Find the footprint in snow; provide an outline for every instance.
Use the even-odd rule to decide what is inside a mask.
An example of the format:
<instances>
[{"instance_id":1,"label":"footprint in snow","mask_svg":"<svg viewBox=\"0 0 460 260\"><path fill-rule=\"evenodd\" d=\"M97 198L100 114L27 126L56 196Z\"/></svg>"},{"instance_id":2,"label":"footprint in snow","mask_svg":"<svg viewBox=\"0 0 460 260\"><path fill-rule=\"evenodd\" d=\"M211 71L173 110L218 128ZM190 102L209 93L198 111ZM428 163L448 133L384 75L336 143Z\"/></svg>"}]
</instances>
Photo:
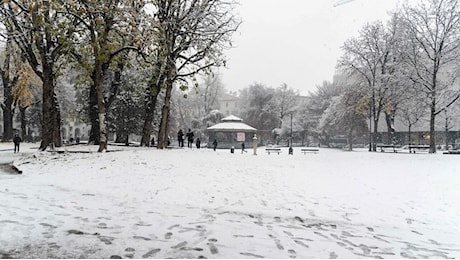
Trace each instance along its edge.
<instances>
[{"instance_id":1,"label":"footprint in snow","mask_svg":"<svg viewBox=\"0 0 460 260\"><path fill-rule=\"evenodd\" d=\"M211 254L216 255L214 254L218 254L218 248L214 245L216 244L210 243L207 244L210 250Z\"/></svg>"},{"instance_id":2,"label":"footprint in snow","mask_svg":"<svg viewBox=\"0 0 460 260\"><path fill-rule=\"evenodd\" d=\"M149 258L153 256L160 251L162 250L160 249L155 249L148 251L146 254L142 255L142 258Z\"/></svg>"},{"instance_id":3,"label":"footprint in snow","mask_svg":"<svg viewBox=\"0 0 460 260\"><path fill-rule=\"evenodd\" d=\"M171 247L171 248L176 249L182 248L183 247L187 245L188 243L185 241L181 242L180 243L176 245Z\"/></svg>"},{"instance_id":4,"label":"footprint in snow","mask_svg":"<svg viewBox=\"0 0 460 260\"><path fill-rule=\"evenodd\" d=\"M288 250L289 256L291 259L295 259L297 257L296 252L295 250L291 249Z\"/></svg>"},{"instance_id":5,"label":"footprint in snow","mask_svg":"<svg viewBox=\"0 0 460 260\"><path fill-rule=\"evenodd\" d=\"M309 246L302 241L298 240L294 240L295 243L302 246L306 248L309 248Z\"/></svg>"},{"instance_id":6,"label":"footprint in snow","mask_svg":"<svg viewBox=\"0 0 460 260\"><path fill-rule=\"evenodd\" d=\"M251 253L239 253L242 255L248 257L260 258L264 258L263 256Z\"/></svg>"},{"instance_id":7,"label":"footprint in snow","mask_svg":"<svg viewBox=\"0 0 460 260\"><path fill-rule=\"evenodd\" d=\"M276 245L279 250L284 250L284 249L283 245L282 245L280 240L274 236L270 234L269 233L269 237L273 239Z\"/></svg>"}]
</instances>

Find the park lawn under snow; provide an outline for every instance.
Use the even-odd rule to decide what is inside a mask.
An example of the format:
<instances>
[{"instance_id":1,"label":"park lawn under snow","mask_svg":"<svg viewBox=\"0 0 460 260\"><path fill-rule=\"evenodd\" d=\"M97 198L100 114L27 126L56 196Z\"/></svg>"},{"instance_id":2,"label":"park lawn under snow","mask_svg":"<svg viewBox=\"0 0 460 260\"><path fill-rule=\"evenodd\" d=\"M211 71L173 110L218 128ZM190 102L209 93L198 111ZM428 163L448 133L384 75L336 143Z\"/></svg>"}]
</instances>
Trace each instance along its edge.
<instances>
[{"instance_id":1,"label":"park lawn under snow","mask_svg":"<svg viewBox=\"0 0 460 260\"><path fill-rule=\"evenodd\" d=\"M294 155L289 156L285 147L281 154L266 154L263 148L259 148L257 157L252 155L252 149L242 155L238 150L232 155L229 150L185 149L158 150L150 148L130 148L110 146L108 153L94 153L97 147L82 145L67 147L68 151L87 151L83 153L62 153L40 152L24 147L22 157L15 158L14 164L23 171L22 175L0 173L0 256L28 258L261 258L460 258L460 156L443 154L371 153L364 151L345 152L340 150L321 148L319 154L302 154L299 147L294 149ZM0 151L0 156L11 155L12 151Z\"/></svg>"}]
</instances>

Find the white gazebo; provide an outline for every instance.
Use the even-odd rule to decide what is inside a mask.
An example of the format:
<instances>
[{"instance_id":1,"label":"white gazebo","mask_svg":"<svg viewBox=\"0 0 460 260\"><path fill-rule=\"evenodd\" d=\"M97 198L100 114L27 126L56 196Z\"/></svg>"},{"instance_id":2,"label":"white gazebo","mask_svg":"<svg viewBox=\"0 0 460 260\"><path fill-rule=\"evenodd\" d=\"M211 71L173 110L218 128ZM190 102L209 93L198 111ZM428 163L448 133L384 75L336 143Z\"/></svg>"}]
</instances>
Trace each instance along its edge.
<instances>
[{"instance_id":1,"label":"white gazebo","mask_svg":"<svg viewBox=\"0 0 460 260\"><path fill-rule=\"evenodd\" d=\"M231 148L232 146L237 149L241 148L241 144L244 142L246 148L252 147L252 139L258 130L254 128L244 123L243 123L242 119L232 115L226 117L221 120L222 122L208 128L207 129L209 140L208 147L212 147L213 140L217 140L218 144L217 148Z\"/></svg>"}]
</instances>

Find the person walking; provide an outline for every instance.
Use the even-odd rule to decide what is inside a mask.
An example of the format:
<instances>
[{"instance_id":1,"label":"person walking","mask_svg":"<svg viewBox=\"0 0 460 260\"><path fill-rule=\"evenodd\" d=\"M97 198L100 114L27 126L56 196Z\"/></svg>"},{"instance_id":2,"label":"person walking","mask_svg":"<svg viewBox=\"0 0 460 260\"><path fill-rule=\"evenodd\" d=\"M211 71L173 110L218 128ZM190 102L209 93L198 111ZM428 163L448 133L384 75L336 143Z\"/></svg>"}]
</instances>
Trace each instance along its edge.
<instances>
[{"instance_id":1,"label":"person walking","mask_svg":"<svg viewBox=\"0 0 460 260\"><path fill-rule=\"evenodd\" d=\"M246 153L245 148L245 144L243 141L241 144L241 149L242 149L241 153L243 154L245 151Z\"/></svg>"},{"instance_id":2,"label":"person walking","mask_svg":"<svg viewBox=\"0 0 460 260\"><path fill-rule=\"evenodd\" d=\"M181 128L178 133L177 140L178 138L178 143L179 147L183 147L184 145L184 134Z\"/></svg>"},{"instance_id":3,"label":"person walking","mask_svg":"<svg viewBox=\"0 0 460 260\"><path fill-rule=\"evenodd\" d=\"M197 149L200 149L201 143L201 142L200 138L197 138L196 141L196 145Z\"/></svg>"},{"instance_id":4,"label":"person walking","mask_svg":"<svg viewBox=\"0 0 460 260\"><path fill-rule=\"evenodd\" d=\"M14 144L14 153L20 152L19 151L19 147L22 140L17 133L14 136L13 140Z\"/></svg>"},{"instance_id":5,"label":"person walking","mask_svg":"<svg viewBox=\"0 0 460 260\"><path fill-rule=\"evenodd\" d=\"M218 144L218 143L216 139L214 139L213 144L213 149L215 152Z\"/></svg>"}]
</instances>

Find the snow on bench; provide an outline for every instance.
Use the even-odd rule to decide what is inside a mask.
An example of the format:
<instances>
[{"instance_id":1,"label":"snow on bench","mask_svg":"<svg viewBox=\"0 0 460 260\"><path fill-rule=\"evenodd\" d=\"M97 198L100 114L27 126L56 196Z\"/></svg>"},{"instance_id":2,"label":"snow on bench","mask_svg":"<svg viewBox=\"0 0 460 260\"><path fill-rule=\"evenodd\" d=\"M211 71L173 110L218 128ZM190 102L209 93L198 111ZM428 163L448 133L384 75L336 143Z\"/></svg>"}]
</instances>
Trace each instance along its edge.
<instances>
[{"instance_id":1,"label":"snow on bench","mask_svg":"<svg viewBox=\"0 0 460 260\"><path fill-rule=\"evenodd\" d=\"M281 149L279 148L267 148L265 149L268 154L270 154L272 152L277 152L275 153L279 154L281 153Z\"/></svg>"},{"instance_id":2,"label":"snow on bench","mask_svg":"<svg viewBox=\"0 0 460 260\"><path fill-rule=\"evenodd\" d=\"M389 145L381 144L376 146L378 147L376 148L380 148L381 153L382 152L385 152L387 148L391 148L395 154L396 152L397 154L397 149L395 148L399 148L399 146L393 145L387 144Z\"/></svg>"},{"instance_id":3,"label":"snow on bench","mask_svg":"<svg viewBox=\"0 0 460 260\"><path fill-rule=\"evenodd\" d=\"M416 151L425 151L429 150L430 146L428 145L409 145L409 152L412 153L416 153Z\"/></svg>"},{"instance_id":4,"label":"snow on bench","mask_svg":"<svg viewBox=\"0 0 460 260\"><path fill-rule=\"evenodd\" d=\"M311 152L314 153L318 153L319 151L319 149L317 148L303 148L302 147L301 152L304 154Z\"/></svg>"}]
</instances>

